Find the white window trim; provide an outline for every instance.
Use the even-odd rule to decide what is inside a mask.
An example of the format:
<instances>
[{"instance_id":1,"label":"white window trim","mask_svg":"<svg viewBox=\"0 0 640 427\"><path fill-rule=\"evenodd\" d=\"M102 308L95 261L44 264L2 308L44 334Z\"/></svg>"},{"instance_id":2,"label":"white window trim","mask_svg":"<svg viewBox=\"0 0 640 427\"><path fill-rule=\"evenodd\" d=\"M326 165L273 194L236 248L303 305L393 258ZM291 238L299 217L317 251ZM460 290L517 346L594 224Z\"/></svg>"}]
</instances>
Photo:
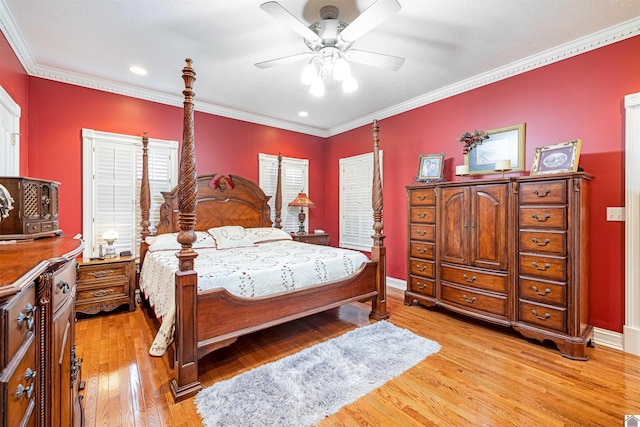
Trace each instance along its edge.
<instances>
[{"instance_id":1,"label":"white window trim","mask_svg":"<svg viewBox=\"0 0 640 427\"><path fill-rule=\"evenodd\" d=\"M373 152L339 159L340 181L340 202L339 247L363 251L370 252L373 244L373 240L371 236L374 234L373 225L372 189L373 175ZM363 192L360 198L364 203L358 211L358 221L362 224L368 224L368 226L361 226L359 235L356 240L347 238L346 233L345 218L347 214L346 209L346 203L348 196L351 201L351 196L346 195L344 189L344 169L347 167L354 167L360 165L367 165L367 176L364 182L368 183L358 190ZM383 151L380 149L379 154L381 179L382 181L383 159Z\"/></svg>"},{"instance_id":2,"label":"white window trim","mask_svg":"<svg viewBox=\"0 0 640 427\"><path fill-rule=\"evenodd\" d=\"M21 108L11 97L1 85L0 87L0 105L10 116L8 128L6 134L0 136L0 159L3 159L0 163L0 176L20 176L20 126Z\"/></svg>"},{"instance_id":3,"label":"white window trim","mask_svg":"<svg viewBox=\"0 0 640 427\"><path fill-rule=\"evenodd\" d=\"M85 241L85 248L83 254L85 258L93 257L98 255L98 246L101 242L99 237L95 238L97 225L94 220L93 208L95 200L95 187L94 172L96 167L94 149L99 144L119 144L126 146L133 147L137 153L142 151L142 137L98 131L82 128L83 144L83 237ZM167 148L175 152L169 166L169 177L168 190L176 186L178 179L178 142L174 141L149 138L148 148L151 153L154 148ZM132 212L135 217L132 234L136 236L140 220L137 210L136 199L140 196L135 194L132 203ZM137 182L139 173L137 169L132 179L133 188L138 188ZM133 253L137 255L138 245L134 244ZM150 226L154 226L153 211Z\"/></svg>"}]
</instances>

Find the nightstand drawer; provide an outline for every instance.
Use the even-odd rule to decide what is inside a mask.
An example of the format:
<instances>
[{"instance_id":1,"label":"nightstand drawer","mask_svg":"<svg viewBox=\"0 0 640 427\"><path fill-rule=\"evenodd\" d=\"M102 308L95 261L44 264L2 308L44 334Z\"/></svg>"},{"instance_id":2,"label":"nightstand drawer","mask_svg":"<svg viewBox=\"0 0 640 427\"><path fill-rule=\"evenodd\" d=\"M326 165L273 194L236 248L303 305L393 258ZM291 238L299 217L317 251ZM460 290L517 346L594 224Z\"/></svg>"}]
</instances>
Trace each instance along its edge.
<instances>
[{"instance_id":1,"label":"nightstand drawer","mask_svg":"<svg viewBox=\"0 0 640 427\"><path fill-rule=\"evenodd\" d=\"M127 279L128 263L113 263L111 264L87 265L82 266L78 271L77 278L78 284L88 281L93 283L97 280L104 280L111 281L119 279Z\"/></svg>"},{"instance_id":2,"label":"nightstand drawer","mask_svg":"<svg viewBox=\"0 0 640 427\"><path fill-rule=\"evenodd\" d=\"M75 307L77 312L88 314L95 314L101 311L110 311L122 305L128 305L130 311L135 310L135 257L121 257L101 260L83 260L78 262L77 276L77 294Z\"/></svg>"}]
</instances>

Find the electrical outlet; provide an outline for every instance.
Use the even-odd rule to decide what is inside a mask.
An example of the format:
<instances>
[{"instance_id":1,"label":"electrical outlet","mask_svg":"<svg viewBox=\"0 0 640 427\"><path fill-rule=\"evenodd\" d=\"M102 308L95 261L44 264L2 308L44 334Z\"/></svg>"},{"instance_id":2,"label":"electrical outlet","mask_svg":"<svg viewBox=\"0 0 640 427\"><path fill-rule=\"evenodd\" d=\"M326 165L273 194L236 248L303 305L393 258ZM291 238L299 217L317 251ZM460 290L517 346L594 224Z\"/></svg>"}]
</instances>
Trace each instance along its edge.
<instances>
[{"instance_id":1,"label":"electrical outlet","mask_svg":"<svg viewBox=\"0 0 640 427\"><path fill-rule=\"evenodd\" d=\"M606 209L607 221L624 221L625 212L624 211L624 207L607 207Z\"/></svg>"}]
</instances>

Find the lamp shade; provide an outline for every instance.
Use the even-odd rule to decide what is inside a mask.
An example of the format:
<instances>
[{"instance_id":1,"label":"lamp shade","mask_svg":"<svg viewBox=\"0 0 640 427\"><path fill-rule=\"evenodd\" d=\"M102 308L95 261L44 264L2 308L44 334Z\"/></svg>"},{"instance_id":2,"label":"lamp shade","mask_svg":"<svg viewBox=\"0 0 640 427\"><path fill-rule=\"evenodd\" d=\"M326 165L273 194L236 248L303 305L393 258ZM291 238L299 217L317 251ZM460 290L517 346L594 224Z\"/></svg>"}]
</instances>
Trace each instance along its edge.
<instances>
[{"instance_id":1,"label":"lamp shade","mask_svg":"<svg viewBox=\"0 0 640 427\"><path fill-rule=\"evenodd\" d=\"M305 192L300 192L293 201L288 204L288 206L299 207L306 207L313 208L316 206L315 205L308 197Z\"/></svg>"},{"instance_id":2,"label":"lamp shade","mask_svg":"<svg viewBox=\"0 0 640 427\"><path fill-rule=\"evenodd\" d=\"M104 232L103 236L102 236L104 240L108 242L112 242L118 239L118 233L113 229L109 229Z\"/></svg>"}]
</instances>

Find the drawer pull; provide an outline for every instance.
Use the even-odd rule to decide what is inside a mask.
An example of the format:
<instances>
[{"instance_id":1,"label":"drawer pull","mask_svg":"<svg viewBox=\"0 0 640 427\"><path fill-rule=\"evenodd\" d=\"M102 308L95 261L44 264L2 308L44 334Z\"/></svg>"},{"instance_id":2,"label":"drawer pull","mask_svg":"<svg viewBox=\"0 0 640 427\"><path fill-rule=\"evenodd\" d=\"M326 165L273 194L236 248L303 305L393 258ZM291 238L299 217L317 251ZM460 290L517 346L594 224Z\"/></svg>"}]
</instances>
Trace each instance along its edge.
<instances>
[{"instance_id":1,"label":"drawer pull","mask_svg":"<svg viewBox=\"0 0 640 427\"><path fill-rule=\"evenodd\" d=\"M25 380L29 381L34 379L36 375L36 371L32 370L31 368L27 368L25 372L25 377L24 375Z\"/></svg>"},{"instance_id":2,"label":"drawer pull","mask_svg":"<svg viewBox=\"0 0 640 427\"><path fill-rule=\"evenodd\" d=\"M416 266L419 271L422 272L426 271L428 268L428 266L425 266L418 264Z\"/></svg>"},{"instance_id":3,"label":"drawer pull","mask_svg":"<svg viewBox=\"0 0 640 427\"><path fill-rule=\"evenodd\" d=\"M423 248L417 247L417 249L416 249L419 254L424 254L428 252L428 249L427 248Z\"/></svg>"},{"instance_id":4,"label":"drawer pull","mask_svg":"<svg viewBox=\"0 0 640 427\"><path fill-rule=\"evenodd\" d=\"M417 233L420 237L421 235L421 237L426 235L427 233L427 231L425 230L418 230Z\"/></svg>"},{"instance_id":5,"label":"drawer pull","mask_svg":"<svg viewBox=\"0 0 640 427\"><path fill-rule=\"evenodd\" d=\"M427 288L428 284L425 283L425 284L418 282L417 281L418 288L421 290L425 290Z\"/></svg>"},{"instance_id":6,"label":"drawer pull","mask_svg":"<svg viewBox=\"0 0 640 427\"><path fill-rule=\"evenodd\" d=\"M551 193L551 191L552 190L548 189L543 193L545 194L540 194L535 188L532 192L533 194L538 196L539 197L545 197Z\"/></svg>"},{"instance_id":7,"label":"drawer pull","mask_svg":"<svg viewBox=\"0 0 640 427\"><path fill-rule=\"evenodd\" d=\"M18 384L17 390L16 392L16 396L19 400L22 396L26 394L26 397L29 399L32 395L34 390L34 386L33 381L28 387L24 387L22 384Z\"/></svg>"},{"instance_id":8,"label":"drawer pull","mask_svg":"<svg viewBox=\"0 0 640 427\"><path fill-rule=\"evenodd\" d=\"M545 296L551 292L552 291L548 288L546 288L543 292L539 291L537 287L535 286L531 286L532 290L537 293L537 294L541 296Z\"/></svg>"},{"instance_id":9,"label":"drawer pull","mask_svg":"<svg viewBox=\"0 0 640 427\"><path fill-rule=\"evenodd\" d=\"M546 214L543 218L538 217L538 215L534 213L533 215L532 213L532 218L540 222L544 222L550 218L551 218L551 216L550 214Z\"/></svg>"},{"instance_id":10,"label":"drawer pull","mask_svg":"<svg viewBox=\"0 0 640 427\"><path fill-rule=\"evenodd\" d=\"M472 276L472 277L470 280L467 275L463 273L463 277L465 280L466 281L470 283L474 282L477 279L476 276Z\"/></svg>"},{"instance_id":11,"label":"drawer pull","mask_svg":"<svg viewBox=\"0 0 640 427\"><path fill-rule=\"evenodd\" d=\"M539 246L545 246L551 242L551 240L547 238L547 239L543 240L545 241L541 243L537 240L538 239L534 237L531 239L533 243L537 244Z\"/></svg>"},{"instance_id":12,"label":"drawer pull","mask_svg":"<svg viewBox=\"0 0 640 427\"><path fill-rule=\"evenodd\" d=\"M462 297L465 301L466 302L470 304L474 303L476 301L476 297L472 297L470 300L466 295L463 295Z\"/></svg>"},{"instance_id":13,"label":"drawer pull","mask_svg":"<svg viewBox=\"0 0 640 427\"><path fill-rule=\"evenodd\" d=\"M545 321L551 317L552 316L548 313L545 313L544 317L542 317L538 315L536 310L532 310L532 314L539 320L541 320Z\"/></svg>"},{"instance_id":14,"label":"drawer pull","mask_svg":"<svg viewBox=\"0 0 640 427\"><path fill-rule=\"evenodd\" d=\"M20 327L25 321L27 325L27 329L32 330L34 325L34 316L35 308L32 304L28 303L26 304L24 312L19 312L17 316L17 321Z\"/></svg>"},{"instance_id":15,"label":"drawer pull","mask_svg":"<svg viewBox=\"0 0 640 427\"><path fill-rule=\"evenodd\" d=\"M70 288L68 282L64 281L65 280L60 280L59 284L58 282L58 287L62 290L63 294L66 294L69 290Z\"/></svg>"},{"instance_id":16,"label":"drawer pull","mask_svg":"<svg viewBox=\"0 0 640 427\"><path fill-rule=\"evenodd\" d=\"M114 271L112 270L102 270L98 271L92 272L89 274L95 278L102 278L107 277Z\"/></svg>"},{"instance_id":17,"label":"drawer pull","mask_svg":"<svg viewBox=\"0 0 640 427\"><path fill-rule=\"evenodd\" d=\"M417 215L417 217L422 219L427 217L430 215L427 213L419 212Z\"/></svg>"},{"instance_id":18,"label":"drawer pull","mask_svg":"<svg viewBox=\"0 0 640 427\"><path fill-rule=\"evenodd\" d=\"M540 271L545 271L550 268L551 268L551 265L549 263L545 263L543 267L538 266L537 261L536 263L535 261L531 263L533 267Z\"/></svg>"},{"instance_id":19,"label":"drawer pull","mask_svg":"<svg viewBox=\"0 0 640 427\"><path fill-rule=\"evenodd\" d=\"M108 295L114 292L113 289L107 289L103 290L100 290L92 292L91 293L92 296L95 297L103 297Z\"/></svg>"},{"instance_id":20,"label":"drawer pull","mask_svg":"<svg viewBox=\"0 0 640 427\"><path fill-rule=\"evenodd\" d=\"M423 201L427 199L427 195L417 195L417 198L419 201Z\"/></svg>"}]
</instances>

